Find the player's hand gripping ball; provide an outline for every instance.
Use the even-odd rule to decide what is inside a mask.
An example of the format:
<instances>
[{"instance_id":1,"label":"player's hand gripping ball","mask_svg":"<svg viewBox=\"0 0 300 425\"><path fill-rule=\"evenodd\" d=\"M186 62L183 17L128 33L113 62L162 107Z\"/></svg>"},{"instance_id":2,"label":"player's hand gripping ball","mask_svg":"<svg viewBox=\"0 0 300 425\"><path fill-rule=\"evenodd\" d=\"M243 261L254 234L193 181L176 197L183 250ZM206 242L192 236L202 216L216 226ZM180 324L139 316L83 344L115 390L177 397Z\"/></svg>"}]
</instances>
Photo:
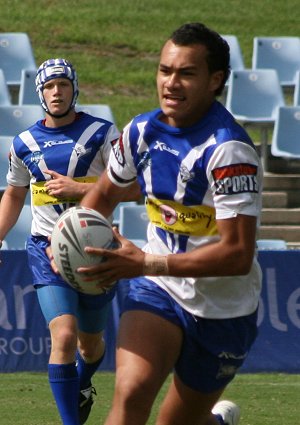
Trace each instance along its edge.
<instances>
[{"instance_id":1,"label":"player's hand gripping ball","mask_svg":"<svg viewBox=\"0 0 300 425\"><path fill-rule=\"evenodd\" d=\"M99 281L84 281L84 275L77 273L76 270L81 267L94 265L106 260L102 257L85 253L84 248L87 246L109 249L113 249L117 247L111 226L108 220L95 210L79 206L68 209L60 215L54 227L51 238L51 246L53 257L59 272L65 281L78 291L88 294L96 295L104 292L104 288L98 287Z\"/></svg>"}]
</instances>

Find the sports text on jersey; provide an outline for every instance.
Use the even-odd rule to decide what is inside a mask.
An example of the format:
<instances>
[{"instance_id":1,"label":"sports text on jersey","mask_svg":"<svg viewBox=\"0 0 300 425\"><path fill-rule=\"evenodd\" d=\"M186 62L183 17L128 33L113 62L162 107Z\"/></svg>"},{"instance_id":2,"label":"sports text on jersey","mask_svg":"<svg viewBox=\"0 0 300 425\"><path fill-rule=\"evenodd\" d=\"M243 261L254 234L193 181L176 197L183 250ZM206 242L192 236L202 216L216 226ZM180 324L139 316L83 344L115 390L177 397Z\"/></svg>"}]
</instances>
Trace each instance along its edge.
<instances>
[{"instance_id":1,"label":"sports text on jersey","mask_svg":"<svg viewBox=\"0 0 300 425\"><path fill-rule=\"evenodd\" d=\"M214 192L218 195L232 195L236 194L249 192L254 193L258 193L257 170L257 166L250 164L235 164L218 168L211 171L215 182L216 191Z\"/></svg>"}]
</instances>

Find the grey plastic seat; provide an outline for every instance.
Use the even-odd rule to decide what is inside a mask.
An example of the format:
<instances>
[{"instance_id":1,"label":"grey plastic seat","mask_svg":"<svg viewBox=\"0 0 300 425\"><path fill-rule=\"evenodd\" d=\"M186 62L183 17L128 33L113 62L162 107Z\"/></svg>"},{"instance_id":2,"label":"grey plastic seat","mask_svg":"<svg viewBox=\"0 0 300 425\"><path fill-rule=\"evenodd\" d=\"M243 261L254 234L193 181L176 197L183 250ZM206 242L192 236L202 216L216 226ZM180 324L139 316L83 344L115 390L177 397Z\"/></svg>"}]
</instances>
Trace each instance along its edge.
<instances>
[{"instance_id":1,"label":"grey plastic seat","mask_svg":"<svg viewBox=\"0 0 300 425\"><path fill-rule=\"evenodd\" d=\"M238 38L234 35L222 35L222 38L226 40L230 48L230 65L232 70L240 70L245 69L244 60L242 52Z\"/></svg>"},{"instance_id":2,"label":"grey plastic seat","mask_svg":"<svg viewBox=\"0 0 300 425\"><path fill-rule=\"evenodd\" d=\"M96 117L105 119L109 121L114 123L115 122L112 111L109 105L105 104L77 104L75 108L77 112L83 111L84 112Z\"/></svg>"},{"instance_id":3,"label":"grey plastic seat","mask_svg":"<svg viewBox=\"0 0 300 425\"><path fill-rule=\"evenodd\" d=\"M0 106L0 136L15 136L25 130L32 125L37 121L43 119L45 115L43 108L39 105L13 105L9 106Z\"/></svg>"},{"instance_id":4,"label":"grey plastic seat","mask_svg":"<svg viewBox=\"0 0 300 425\"><path fill-rule=\"evenodd\" d=\"M19 86L21 79L21 71L24 69L36 69L37 68L31 43L30 39L27 33L17 32L13 32L11 33L0 33L0 68L2 68L8 85Z\"/></svg>"},{"instance_id":5,"label":"grey plastic seat","mask_svg":"<svg viewBox=\"0 0 300 425\"><path fill-rule=\"evenodd\" d=\"M287 250L288 248L286 241L279 239L258 239L256 242L258 250Z\"/></svg>"},{"instance_id":6,"label":"grey plastic seat","mask_svg":"<svg viewBox=\"0 0 300 425\"><path fill-rule=\"evenodd\" d=\"M251 125L258 128L261 134L262 153L265 169L267 169L268 145L268 130L273 129L277 114L278 108L285 105L285 101L283 91L279 81L278 75L276 71L272 69L260 69L254 70L246 69L240 70L232 71L229 82L227 97L226 102L226 107L242 125Z\"/></svg>"},{"instance_id":7,"label":"grey plastic seat","mask_svg":"<svg viewBox=\"0 0 300 425\"><path fill-rule=\"evenodd\" d=\"M40 105L40 102L38 94L36 91L35 80L36 75L36 71L34 70L27 70L23 69L21 73L21 77L18 101L19 105L29 104L33 104Z\"/></svg>"},{"instance_id":8,"label":"grey plastic seat","mask_svg":"<svg viewBox=\"0 0 300 425\"><path fill-rule=\"evenodd\" d=\"M293 105L296 106L300 106L300 68L298 72L297 70L296 77L294 91L293 101Z\"/></svg>"},{"instance_id":9,"label":"grey plastic seat","mask_svg":"<svg viewBox=\"0 0 300 425\"><path fill-rule=\"evenodd\" d=\"M279 108L278 115L274 128L271 147L271 152L273 156L294 159L300 159L300 105L298 106L288 106Z\"/></svg>"},{"instance_id":10,"label":"grey plastic seat","mask_svg":"<svg viewBox=\"0 0 300 425\"><path fill-rule=\"evenodd\" d=\"M269 37L254 37L253 42L252 69L264 69L269 68L274 69L277 71L280 83L284 88L295 86L296 77L296 73L300 68L300 37L285 36L277 37L271 36Z\"/></svg>"},{"instance_id":11,"label":"grey plastic seat","mask_svg":"<svg viewBox=\"0 0 300 425\"><path fill-rule=\"evenodd\" d=\"M147 229L149 221L145 205L136 204L138 205L133 205L121 206L120 211L119 232L125 237L130 240L135 241L133 240L146 241L147 239Z\"/></svg>"},{"instance_id":12,"label":"grey plastic seat","mask_svg":"<svg viewBox=\"0 0 300 425\"><path fill-rule=\"evenodd\" d=\"M10 93L8 87L3 70L1 68L0 71L0 105L7 106L11 105L11 100Z\"/></svg>"}]
</instances>

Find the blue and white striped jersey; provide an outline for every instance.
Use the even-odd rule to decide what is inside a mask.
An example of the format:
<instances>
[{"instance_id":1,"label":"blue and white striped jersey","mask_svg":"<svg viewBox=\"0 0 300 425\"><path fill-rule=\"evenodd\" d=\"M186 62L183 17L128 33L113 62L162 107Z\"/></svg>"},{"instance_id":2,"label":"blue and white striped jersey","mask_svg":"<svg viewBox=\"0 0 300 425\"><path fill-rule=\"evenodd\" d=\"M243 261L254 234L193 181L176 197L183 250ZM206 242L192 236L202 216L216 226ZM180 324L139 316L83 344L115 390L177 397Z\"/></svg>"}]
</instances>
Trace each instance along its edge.
<instances>
[{"instance_id":1,"label":"blue and white striped jersey","mask_svg":"<svg viewBox=\"0 0 300 425\"><path fill-rule=\"evenodd\" d=\"M234 217L238 214L255 216L259 225L263 173L258 155L250 138L240 125L235 122L232 116L219 102L215 102L208 113L194 126L187 128L175 128L167 125L158 119L162 111L157 110L137 116L126 126L120 139L113 144L108 170L111 181L120 186L127 185L137 178L145 198L149 220L147 252L165 255L187 251L219 239L216 220ZM221 318L241 316L253 312L257 307L261 284L261 273L257 260L254 260L252 269L248 276L196 278L150 277L160 286L167 290L176 301L193 314L204 317Z\"/></svg>"},{"instance_id":2,"label":"blue and white striped jersey","mask_svg":"<svg viewBox=\"0 0 300 425\"><path fill-rule=\"evenodd\" d=\"M10 153L10 163L7 178L8 184L15 186L30 186L33 219L32 228L32 234L36 236L47 236L51 234L53 226L61 212L70 206L78 203L78 199L58 199L46 193L44 186L50 176L43 172L47 169L53 170L63 175L69 176L80 182L95 182L106 166L108 160L112 142L119 137L119 133L114 124L103 119L93 117L80 111L72 124L57 128L45 127L41 120L14 138Z\"/></svg>"}]
</instances>

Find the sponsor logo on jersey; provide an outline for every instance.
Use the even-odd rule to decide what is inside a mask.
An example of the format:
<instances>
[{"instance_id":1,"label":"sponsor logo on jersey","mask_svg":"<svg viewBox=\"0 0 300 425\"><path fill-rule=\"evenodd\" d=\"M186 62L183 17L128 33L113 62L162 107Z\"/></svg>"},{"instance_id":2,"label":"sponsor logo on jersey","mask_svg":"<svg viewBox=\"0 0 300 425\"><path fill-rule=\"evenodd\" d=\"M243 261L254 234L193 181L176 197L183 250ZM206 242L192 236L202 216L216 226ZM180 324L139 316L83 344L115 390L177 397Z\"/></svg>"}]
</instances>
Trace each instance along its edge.
<instances>
[{"instance_id":1,"label":"sponsor logo on jersey","mask_svg":"<svg viewBox=\"0 0 300 425\"><path fill-rule=\"evenodd\" d=\"M53 146L58 145L71 144L75 142L71 139L66 139L68 140L52 140L44 142L44 148L49 148Z\"/></svg>"},{"instance_id":2,"label":"sponsor logo on jersey","mask_svg":"<svg viewBox=\"0 0 300 425\"><path fill-rule=\"evenodd\" d=\"M54 196L48 194L45 188L45 181L36 182L31 184L32 202L34 206L57 205L64 203L78 203L78 198L72 198L68 197L62 198L57 198ZM76 177L72 179L76 181L83 183L93 183L97 181L98 177L96 176L85 176L83 177Z\"/></svg>"},{"instance_id":3,"label":"sponsor logo on jersey","mask_svg":"<svg viewBox=\"0 0 300 425\"><path fill-rule=\"evenodd\" d=\"M147 212L150 220L154 225L172 233L195 236L213 236L218 234L215 216L215 209L204 205L186 206L178 203L174 201L153 199L148 198L146 201Z\"/></svg>"},{"instance_id":4,"label":"sponsor logo on jersey","mask_svg":"<svg viewBox=\"0 0 300 425\"><path fill-rule=\"evenodd\" d=\"M34 164L38 164L44 157L43 153L40 151L36 151L32 153L31 158L31 162L36 163Z\"/></svg>"},{"instance_id":5,"label":"sponsor logo on jersey","mask_svg":"<svg viewBox=\"0 0 300 425\"><path fill-rule=\"evenodd\" d=\"M141 153L140 157L140 161L138 162L137 169L140 170L144 170L151 165L151 158L150 153L149 151L145 151Z\"/></svg>"},{"instance_id":6,"label":"sponsor logo on jersey","mask_svg":"<svg viewBox=\"0 0 300 425\"><path fill-rule=\"evenodd\" d=\"M78 145L73 148L73 149L75 152L78 158L82 157L90 153L91 152L91 148L86 149L85 147L81 145Z\"/></svg>"},{"instance_id":7,"label":"sponsor logo on jersey","mask_svg":"<svg viewBox=\"0 0 300 425\"><path fill-rule=\"evenodd\" d=\"M250 193L258 193L257 166L250 164L234 164L214 169L212 173L215 183L215 193L218 195L232 195L236 194L249 192Z\"/></svg>"},{"instance_id":8,"label":"sponsor logo on jersey","mask_svg":"<svg viewBox=\"0 0 300 425\"><path fill-rule=\"evenodd\" d=\"M119 139L112 141L111 146L112 144L112 150L118 163L123 167L124 167L125 163L125 158L123 141L122 134Z\"/></svg>"},{"instance_id":9,"label":"sponsor logo on jersey","mask_svg":"<svg viewBox=\"0 0 300 425\"><path fill-rule=\"evenodd\" d=\"M185 183L190 180L194 178L195 177L195 173L194 172L190 172L186 166L182 164L181 163L180 170L180 176L183 183Z\"/></svg>"},{"instance_id":10,"label":"sponsor logo on jersey","mask_svg":"<svg viewBox=\"0 0 300 425\"><path fill-rule=\"evenodd\" d=\"M169 148L164 142L157 141L154 143L156 143L154 147L155 150L166 151L176 156L178 156L180 152L174 149Z\"/></svg>"}]
</instances>

